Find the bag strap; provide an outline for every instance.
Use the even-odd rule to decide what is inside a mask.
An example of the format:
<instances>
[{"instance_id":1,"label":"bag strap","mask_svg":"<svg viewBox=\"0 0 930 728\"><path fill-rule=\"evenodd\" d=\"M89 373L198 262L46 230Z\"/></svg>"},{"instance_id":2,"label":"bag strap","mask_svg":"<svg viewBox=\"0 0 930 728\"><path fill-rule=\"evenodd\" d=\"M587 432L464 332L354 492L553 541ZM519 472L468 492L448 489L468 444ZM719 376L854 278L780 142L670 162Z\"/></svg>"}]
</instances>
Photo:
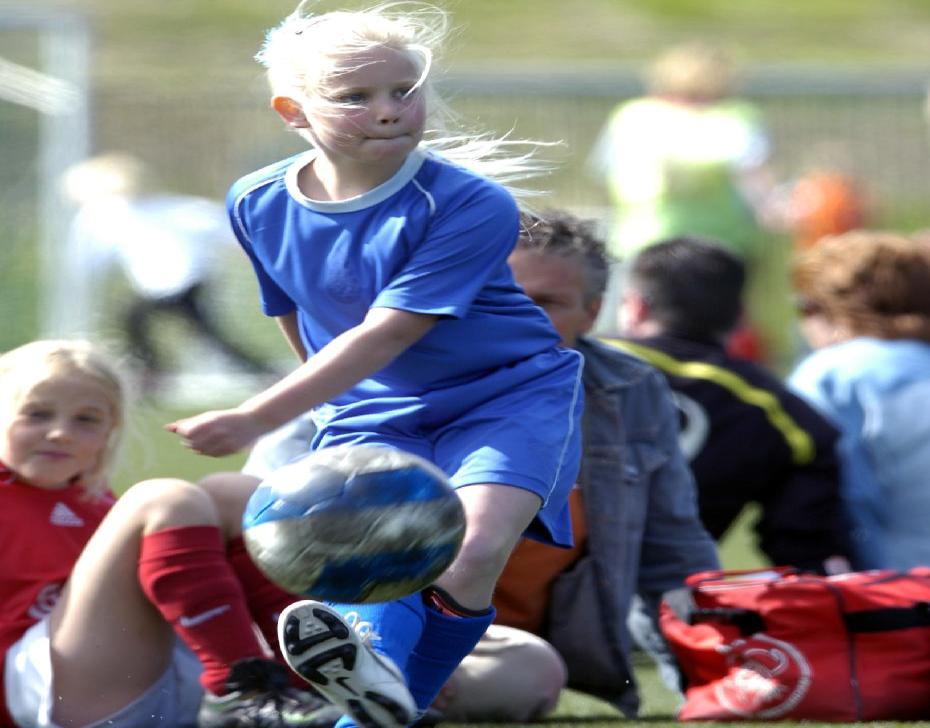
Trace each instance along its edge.
<instances>
[{"instance_id":1,"label":"bag strap","mask_svg":"<svg viewBox=\"0 0 930 728\"><path fill-rule=\"evenodd\" d=\"M717 607L699 607L694 599L692 589L688 587L680 587L666 592L663 596L663 602L681 622L691 625L706 623L726 624L736 626L744 637L765 630L765 624L761 615L757 612L749 609Z\"/></svg>"},{"instance_id":2,"label":"bag strap","mask_svg":"<svg viewBox=\"0 0 930 728\"><path fill-rule=\"evenodd\" d=\"M849 632L868 633L930 626L930 602L917 602L911 607L892 607L872 610L844 613L844 621Z\"/></svg>"},{"instance_id":3,"label":"bag strap","mask_svg":"<svg viewBox=\"0 0 930 728\"><path fill-rule=\"evenodd\" d=\"M730 579L737 580L748 584L753 583L777 581L781 577L802 573L798 568L786 566L766 567L750 569L713 570L696 573L688 576L685 582L689 587L696 587L710 581L721 581Z\"/></svg>"},{"instance_id":4,"label":"bag strap","mask_svg":"<svg viewBox=\"0 0 930 728\"><path fill-rule=\"evenodd\" d=\"M689 614L689 623L693 625L703 623L727 624L738 628L741 636L746 637L756 633L765 631L766 627L764 619L758 612L748 609L722 608L696 608Z\"/></svg>"}]
</instances>

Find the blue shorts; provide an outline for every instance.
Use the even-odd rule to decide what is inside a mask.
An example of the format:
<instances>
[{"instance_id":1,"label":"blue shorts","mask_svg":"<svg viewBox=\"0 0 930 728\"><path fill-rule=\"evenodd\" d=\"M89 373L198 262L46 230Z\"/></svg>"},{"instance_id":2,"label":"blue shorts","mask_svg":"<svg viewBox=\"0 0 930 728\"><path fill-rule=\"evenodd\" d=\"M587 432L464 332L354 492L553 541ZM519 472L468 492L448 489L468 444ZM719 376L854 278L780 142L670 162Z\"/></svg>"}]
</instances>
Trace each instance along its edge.
<instances>
[{"instance_id":1,"label":"blue shorts","mask_svg":"<svg viewBox=\"0 0 930 728\"><path fill-rule=\"evenodd\" d=\"M574 350L558 347L494 371L474 381L413 396L378 397L339 407L323 406L313 415L318 431L313 443L313 449L343 444L383 444L413 453L432 461L448 474L454 487L476 484L500 484L519 487L539 495L542 507L525 535L554 545L571 546L572 540L567 498L577 476L580 459L580 419L583 406L582 356Z\"/></svg>"}]
</instances>

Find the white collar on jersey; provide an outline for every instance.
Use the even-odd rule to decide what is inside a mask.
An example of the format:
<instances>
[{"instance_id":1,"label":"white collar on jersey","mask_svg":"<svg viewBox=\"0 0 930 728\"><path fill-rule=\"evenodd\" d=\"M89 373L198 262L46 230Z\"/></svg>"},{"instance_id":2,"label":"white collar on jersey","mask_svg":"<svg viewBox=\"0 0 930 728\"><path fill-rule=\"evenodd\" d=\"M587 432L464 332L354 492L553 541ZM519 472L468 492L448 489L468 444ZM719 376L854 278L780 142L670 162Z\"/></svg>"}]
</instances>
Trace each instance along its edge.
<instances>
[{"instance_id":1,"label":"white collar on jersey","mask_svg":"<svg viewBox=\"0 0 930 728\"><path fill-rule=\"evenodd\" d=\"M310 199L300 191L297 183L298 173L316 157L317 151L313 149L299 156L287 169L285 175L285 185L291 197L305 207L322 212L351 212L367 208L381 202L391 196L411 180L420 168L428 154L419 148L415 148L407 157L400 169L390 178L381 184L362 194L348 199L336 201L323 201Z\"/></svg>"}]
</instances>

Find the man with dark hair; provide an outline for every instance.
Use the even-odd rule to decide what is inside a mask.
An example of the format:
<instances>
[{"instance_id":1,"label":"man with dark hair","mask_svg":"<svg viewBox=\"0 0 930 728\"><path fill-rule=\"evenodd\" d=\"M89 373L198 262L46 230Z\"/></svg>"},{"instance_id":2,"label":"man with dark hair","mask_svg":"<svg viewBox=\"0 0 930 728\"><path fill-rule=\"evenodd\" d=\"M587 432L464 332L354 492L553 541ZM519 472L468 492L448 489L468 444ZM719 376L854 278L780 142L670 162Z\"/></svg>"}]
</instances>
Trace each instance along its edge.
<instances>
[{"instance_id":1,"label":"man with dark hair","mask_svg":"<svg viewBox=\"0 0 930 728\"><path fill-rule=\"evenodd\" d=\"M565 345L584 354L585 413L582 425L583 456L579 481L569 500L575 539L574 549L557 549L525 539L517 546L496 588L494 598L499 617L471 655L464 660L435 704L448 720L524 722L540 718L553 707L564 684L610 701L630 718L638 714L639 698L629 657L634 639L654 655L669 686L678 687L675 664L657 628L657 607L663 593L681 586L690 573L719 568L715 546L697 516L695 483L677 443L677 413L662 374L638 359L585 337L598 315L607 278L608 258L591 225L561 212L547 212L540 218L525 216L516 249L508 259L517 281L551 319Z\"/></svg>"},{"instance_id":2,"label":"man with dark hair","mask_svg":"<svg viewBox=\"0 0 930 728\"><path fill-rule=\"evenodd\" d=\"M682 338L722 341L737 324L742 314L742 294L746 279L746 268L742 260L730 251L700 238L683 236L670 239L643 251L632 261L629 287L639 294L638 298L648 303L649 318L666 332ZM626 298L631 302L638 299L635 293Z\"/></svg>"},{"instance_id":3,"label":"man with dark hair","mask_svg":"<svg viewBox=\"0 0 930 728\"><path fill-rule=\"evenodd\" d=\"M650 246L633 259L618 314L623 338L604 339L605 343L638 356L664 372L675 395L682 421L680 442L697 480L701 518L713 538L720 539L748 503L758 503L761 513L754 525L761 549L773 563L829 573L848 569L846 540L841 526L838 464L834 451L838 433L825 419L759 365L734 358L726 352L723 341L741 317L745 272L742 260L718 244L691 237L677 237Z\"/></svg>"}]
</instances>

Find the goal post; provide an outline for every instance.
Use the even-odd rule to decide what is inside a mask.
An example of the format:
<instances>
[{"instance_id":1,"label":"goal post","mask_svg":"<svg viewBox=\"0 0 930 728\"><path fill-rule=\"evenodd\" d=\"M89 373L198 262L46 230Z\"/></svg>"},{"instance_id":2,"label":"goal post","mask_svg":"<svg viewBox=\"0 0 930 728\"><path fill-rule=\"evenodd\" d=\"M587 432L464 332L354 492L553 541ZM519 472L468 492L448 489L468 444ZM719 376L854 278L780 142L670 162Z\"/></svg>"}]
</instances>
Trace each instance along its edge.
<instances>
[{"instance_id":1,"label":"goal post","mask_svg":"<svg viewBox=\"0 0 930 728\"><path fill-rule=\"evenodd\" d=\"M0 33L22 36L30 34L35 38L35 54L25 59L12 56L10 50L0 51L0 102L31 108L36 114L38 130L35 160L38 273L36 303L39 308L37 317L41 337L62 336L85 333L88 327L88 292L76 277L70 275L62 254L73 209L62 193L59 182L61 171L88 156L90 147L90 112L89 107L91 32L88 20L77 12L20 6L0 6ZM17 143L12 138L2 143Z\"/></svg>"}]
</instances>

